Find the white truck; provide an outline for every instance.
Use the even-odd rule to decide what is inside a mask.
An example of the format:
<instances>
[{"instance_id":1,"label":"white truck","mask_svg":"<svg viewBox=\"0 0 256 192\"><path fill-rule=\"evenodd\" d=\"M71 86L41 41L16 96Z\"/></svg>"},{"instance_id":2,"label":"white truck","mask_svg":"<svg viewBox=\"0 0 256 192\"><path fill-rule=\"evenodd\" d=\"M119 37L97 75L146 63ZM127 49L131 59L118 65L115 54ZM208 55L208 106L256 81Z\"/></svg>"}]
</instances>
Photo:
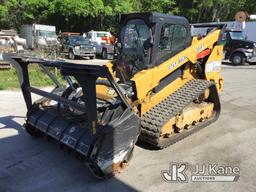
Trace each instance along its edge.
<instances>
[{"instance_id":1,"label":"white truck","mask_svg":"<svg viewBox=\"0 0 256 192\"><path fill-rule=\"evenodd\" d=\"M57 44L58 42L56 32L56 28L55 26L36 24L29 24L27 25L23 25L21 28L21 37L26 39L28 49L33 49L41 47L46 47L50 45L48 44Z\"/></svg>"},{"instance_id":2,"label":"white truck","mask_svg":"<svg viewBox=\"0 0 256 192\"><path fill-rule=\"evenodd\" d=\"M91 42L96 46L96 53L101 56L101 58L105 59L109 59L109 58L114 56L115 51L114 50L114 46L110 41L113 37L110 32L104 31L92 31L94 30L87 32L86 36L90 41Z\"/></svg>"},{"instance_id":3,"label":"white truck","mask_svg":"<svg viewBox=\"0 0 256 192\"><path fill-rule=\"evenodd\" d=\"M0 70L3 69L7 69L11 68L11 64L6 61L4 61L3 54L6 53L13 53L20 52L24 51L24 46L26 46L26 40L19 37L16 30L0 30Z\"/></svg>"}]
</instances>

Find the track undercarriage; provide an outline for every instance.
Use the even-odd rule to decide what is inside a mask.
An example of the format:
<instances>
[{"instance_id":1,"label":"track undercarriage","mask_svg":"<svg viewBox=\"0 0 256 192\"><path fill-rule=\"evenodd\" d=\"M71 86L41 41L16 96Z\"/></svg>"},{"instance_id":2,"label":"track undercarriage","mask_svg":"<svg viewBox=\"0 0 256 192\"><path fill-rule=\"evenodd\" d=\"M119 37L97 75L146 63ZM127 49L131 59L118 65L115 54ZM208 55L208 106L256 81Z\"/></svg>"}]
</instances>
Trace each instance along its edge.
<instances>
[{"instance_id":1,"label":"track undercarriage","mask_svg":"<svg viewBox=\"0 0 256 192\"><path fill-rule=\"evenodd\" d=\"M204 80L197 79L193 79L180 88L157 105L144 114L142 118L142 128L141 132L140 139L158 148L164 148L180 140L213 122L217 120L220 112L220 104L217 91L214 83Z\"/></svg>"}]
</instances>

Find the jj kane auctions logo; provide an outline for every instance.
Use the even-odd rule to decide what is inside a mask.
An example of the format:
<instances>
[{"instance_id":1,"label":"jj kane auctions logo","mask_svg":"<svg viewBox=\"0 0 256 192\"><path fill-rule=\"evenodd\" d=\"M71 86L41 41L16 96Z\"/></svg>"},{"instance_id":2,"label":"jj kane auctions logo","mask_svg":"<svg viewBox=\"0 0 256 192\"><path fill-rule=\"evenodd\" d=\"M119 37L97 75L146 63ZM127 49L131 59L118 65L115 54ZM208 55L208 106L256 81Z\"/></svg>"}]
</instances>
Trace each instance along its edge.
<instances>
[{"instance_id":1,"label":"jj kane auctions logo","mask_svg":"<svg viewBox=\"0 0 256 192\"><path fill-rule=\"evenodd\" d=\"M197 164L192 166L192 170L190 174L191 176L191 181L194 182L234 182L238 180L240 176L240 168L237 166L219 166L216 164L203 164L201 165ZM170 170L162 170L161 172L161 176L165 182L175 182L184 183L188 182L188 178L189 178L187 174L188 170L188 163L171 163L169 169Z\"/></svg>"}]
</instances>

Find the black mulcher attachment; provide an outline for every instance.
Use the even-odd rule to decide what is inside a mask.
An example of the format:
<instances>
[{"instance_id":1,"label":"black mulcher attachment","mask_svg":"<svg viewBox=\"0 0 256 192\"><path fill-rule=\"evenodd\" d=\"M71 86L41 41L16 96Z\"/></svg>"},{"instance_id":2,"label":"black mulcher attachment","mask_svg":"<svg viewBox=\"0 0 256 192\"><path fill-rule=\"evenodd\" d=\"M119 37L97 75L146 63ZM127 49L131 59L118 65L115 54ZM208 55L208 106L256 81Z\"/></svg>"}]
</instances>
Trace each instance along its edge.
<instances>
[{"instance_id":1,"label":"black mulcher attachment","mask_svg":"<svg viewBox=\"0 0 256 192\"><path fill-rule=\"evenodd\" d=\"M85 159L91 171L98 177L103 178L112 175L128 162L132 155L133 149L140 132L140 118L133 111L127 100L122 87L115 82L111 74L106 66L79 64L70 63L59 61L52 62L29 58L20 57L13 55L5 55L5 60L9 60L16 69L27 108L27 118L24 126L28 132L33 136L39 137L45 135L58 141L61 145L73 150ZM38 64L47 75L52 79L56 86L50 93L31 86L29 80L28 66L33 64ZM117 92L117 96L109 100L103 100L96 97L96 85L99 77L106 80L109 86ZM61 85L57 79L51 72L50 67L55 67L59 68L61 74L67 81L68 86ZM31 92L43 97L39 100L32 102Z\"/></svg>"}]
</instances>

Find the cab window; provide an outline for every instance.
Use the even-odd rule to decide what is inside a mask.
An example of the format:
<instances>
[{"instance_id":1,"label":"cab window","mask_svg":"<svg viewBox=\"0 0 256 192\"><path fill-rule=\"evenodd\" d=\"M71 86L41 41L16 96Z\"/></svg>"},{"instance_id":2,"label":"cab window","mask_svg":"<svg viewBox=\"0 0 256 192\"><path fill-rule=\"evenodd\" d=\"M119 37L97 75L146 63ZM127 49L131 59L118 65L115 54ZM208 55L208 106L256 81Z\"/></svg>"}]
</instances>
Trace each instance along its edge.
<instances>
[{"instance_id":1,"label":"cab window","mask_svg":"<svg viewBox=\"0 0 256 192\"><path fill-rule=\"evenodd\" d=\"M175 25L173 36L173 41L172 39L173 44L172 49L173 54L176 54L185 48L186 47L184 47L187 35L187 32L185 27L181 25Z\"/></svg>"},{"instance_id":2,"label":"cab window","mask_svg":"<svg viewBox=\"0 0 256 192\"><path fill-rule=\"evenodd\" d=\"M158 58L157 63L160 64L179 52L185 48L186 47L184 47L187 35L187 31L185 27L182 25L168 24L164 24L161 29L159 45Z\"/></svg>"}]
</instances>

